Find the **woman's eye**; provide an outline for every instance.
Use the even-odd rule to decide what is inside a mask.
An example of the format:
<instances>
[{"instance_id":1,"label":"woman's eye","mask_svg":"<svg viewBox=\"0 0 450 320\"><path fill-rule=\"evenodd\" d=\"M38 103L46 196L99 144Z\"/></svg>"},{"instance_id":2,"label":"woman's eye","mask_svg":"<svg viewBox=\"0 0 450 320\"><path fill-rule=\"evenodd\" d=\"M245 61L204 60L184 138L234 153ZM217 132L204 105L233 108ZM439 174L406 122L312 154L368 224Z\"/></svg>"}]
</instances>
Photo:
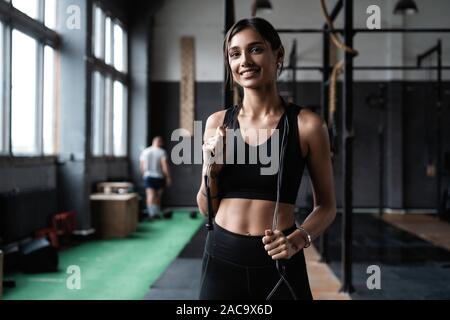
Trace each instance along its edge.
<instances>
[{"instance_id":1,"label":"woman's eye","mask_svg":"<svg viewBox=\"0 0 450 320\"><path fill-rule=\"evenodd\" d=\"M251 50L251 52L260 53L262 50L262 48L258 47L253 47Z\"/></svg>"},{"instance_id":2,"label":"woman's eye","mask_svg":"<svg viewBox=\"0 0 450 320\"><path fill-rule=\"evenodd\" d=\"M237 52L233 52L228 55L232 58L237 56L240 54Z\"/></svg>"}]
</instances>

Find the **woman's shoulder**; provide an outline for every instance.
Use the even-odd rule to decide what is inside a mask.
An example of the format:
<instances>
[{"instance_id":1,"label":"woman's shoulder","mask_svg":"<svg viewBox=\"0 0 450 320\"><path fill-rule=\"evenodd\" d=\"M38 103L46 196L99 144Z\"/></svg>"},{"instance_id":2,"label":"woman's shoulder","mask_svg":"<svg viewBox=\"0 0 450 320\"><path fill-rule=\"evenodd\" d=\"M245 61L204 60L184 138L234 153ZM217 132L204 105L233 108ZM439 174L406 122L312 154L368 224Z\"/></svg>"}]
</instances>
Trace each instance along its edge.
<instances>
[{"instance_id":1,"label":"woman's shoulder","mask_svg":"<svg viewBox=\"0 0 450 320\"><path fill-rule=\"evenodd\" d=\"M215 128L222 125L225 117L226 111L227 113L228 107L227 109L223 109L213 113L207 118L206 126L209 127L213 127Z\"/></svg>"},{"instance_id":2,"label":"woman's shoulder","mask_svg":"<svg viewBox=\"0 0 450 320\"><path fill-rule=\"evenodd\" d=\"M326 126L325 122L321 116L309 109L305 107L300 107L300 110L297 117L298 122L299 126L299 130L301 130L303 134L306 134L315 133L322 130Z\"/></svg>"}]
</instances>

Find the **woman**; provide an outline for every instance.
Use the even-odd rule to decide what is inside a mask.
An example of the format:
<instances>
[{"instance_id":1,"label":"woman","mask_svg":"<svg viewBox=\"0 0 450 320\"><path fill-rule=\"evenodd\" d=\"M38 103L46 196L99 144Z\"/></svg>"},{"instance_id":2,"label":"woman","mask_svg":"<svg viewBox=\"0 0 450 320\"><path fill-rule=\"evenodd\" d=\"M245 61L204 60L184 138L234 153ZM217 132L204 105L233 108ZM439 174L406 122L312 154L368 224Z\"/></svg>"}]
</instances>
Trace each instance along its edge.
<instances>
[{"instance_id":1,"label":"woman","mask_svg":"<svg viewBox=\"0 0 450 320\"><path fill-rule=\"evenodd\" d=\"M228 32L224 41L224 59L230 83L234 81L243 88L244 96L241 104L213 114L208 118L205 129L203 150L204 158L203 175L207 174L210 194L215 218L213 231L208 233L203 262L200 299L312 299L305 263L303 250L331 224L336 215L334 187L327 129L321 118L314 113L293 104L287 105L278 94L276 81L283 64L284 50L278 34L270 23L260 17L238 21ZM258 159L257 163L208 163L211 155L217 155L223 151L230 152L225 146L230 138L229 129L233 129L233 151L238 151L237 145L240 138L244 143L246 154L264 147L270 150L272 144L278 142L279 148L272 160L280 155L279 171L273 175L262 175L260 169L267 167ZM308 168L314 193L314 209L300 226L296 227L294 212L296 198L305 164ZM197 202L201 212L207 215L207 191L204 179L197 195ZM251 138L256 129L256 144Z\"/></svg>"}]
</instances>

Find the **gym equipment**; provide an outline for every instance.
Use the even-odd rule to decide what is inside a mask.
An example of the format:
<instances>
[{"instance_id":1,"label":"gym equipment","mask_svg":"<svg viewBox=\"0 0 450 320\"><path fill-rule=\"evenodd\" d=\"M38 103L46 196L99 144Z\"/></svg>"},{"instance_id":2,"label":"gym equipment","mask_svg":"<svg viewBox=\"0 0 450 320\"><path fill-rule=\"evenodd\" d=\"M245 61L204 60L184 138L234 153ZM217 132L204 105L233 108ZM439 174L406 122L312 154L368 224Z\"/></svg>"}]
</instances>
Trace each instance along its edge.
<instances>
[{"instance_id":1,"label":"gym equipment","mask_svg":"<svg viewBox=\"0 0 450 320\"><path fill-rule=\"evenodd\" d=\"M436 125L437 131L436 138L437 142L436 151L436 191L436 207L439 216L442 220L444 214L441 210L441 203L442 177L443 173L442 162L442 114L443 106L442 108L443 100L442 73L442 42L439 38L436 45L429 49L423 53L417 56L417 66L421 68L423 60L433 54L436 54L437 62L437 98L435 107L437 115L436 120L437 118Z\"/></svg>"},{"instance_id":2,"label":"gym equipment","mask_svg":"<svg viewBox=\"0 0 450 320\"><path fill-rule=\"evenodd\" d=\"M58 271L58 256L56 250L52 247L47 239L43 238L28 241L20 246L20 262L21 270L25 273L31 273L54 272Z\"/></svg>"},{"instance_id":3,"label":"gym equipment","mask_svg":"<svg viewBox=\"0 0 450 320\"><path fill-rule=\"evenodd\" d=\"M194 126L195 86L195 39L192 37L182 37L180 41L181 43L181 72L180 95L180 127L188 131L190 136L193 136L194 131L193 124Z\"/></svg>"},{"instance_id":4,"label":"gym equipment","mask_svg":"<svg viewBox=\"0 0 450 320\"><path fill-rule=\"evenodd\" d=\"M441 214L440 218L444 220L450 222L450 151L444 154L444 168L447 173L447 185L443 193L441 209L440 212Z\"/></svg>"},{"instance_id":5,"label":"gym equipment","mask_svg":"<svg viewBox=\"0 0 450 320\"><path fill-rule=\"evenodd\" d=\"M379 176L379 214L380 218L383 214L384 202L384 177L385 159L384 155L385 143L385 133L386 113L386 85L380 84L378 88L378 92L371 94L366 97L366 105L370 108L375 109L379 111L378 139L379 150L378 148L379 164L378 172Z\"/></svg>"},{"instance_id":6,"label":"gym equipment","mask_svg":"<svg viewBox=\"0 0 450 320\"><path fill-rule=\"evenodd\" d=\"M163 212L163 217L166 219L171 219L173 216L173 211L169 210Z\"/></svg>"}]
</instances>

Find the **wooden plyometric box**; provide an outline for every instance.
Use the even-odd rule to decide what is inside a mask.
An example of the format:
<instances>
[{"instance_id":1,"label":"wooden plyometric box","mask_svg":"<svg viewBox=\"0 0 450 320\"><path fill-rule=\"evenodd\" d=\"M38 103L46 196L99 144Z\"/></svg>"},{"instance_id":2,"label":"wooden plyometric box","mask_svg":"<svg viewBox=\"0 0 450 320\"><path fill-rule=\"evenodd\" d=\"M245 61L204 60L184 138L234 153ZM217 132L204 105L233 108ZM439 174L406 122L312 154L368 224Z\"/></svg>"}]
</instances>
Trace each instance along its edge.
<instances>
[{"instance_id":1,"label":"wooden plyometric box","mask_svg":"<svg viewBox=\"0 0 450 320\"><path fill-rule=\"evenodd\" d=\"M124 238L136 230L138 222L138 194L134 193L130 193L128 194L94 194L90 196L91 204L92 225L96 230L97 235L101 238L107 239L110 238Z\"/></svg>"},{"instance_id":2,"label":"wooden plyometric box","mask_svg":"<svg viewBox=\"0 0 450 320\"><path fill-rule=\"evenodd\" d=\"M99 193L106 193L108 194L113 193L117 193L121 194L128 193L132 192L133 188L133 184L128 182L102 182L96 184L97 190L95 190Z\"/></svg>"}]
</instances>

